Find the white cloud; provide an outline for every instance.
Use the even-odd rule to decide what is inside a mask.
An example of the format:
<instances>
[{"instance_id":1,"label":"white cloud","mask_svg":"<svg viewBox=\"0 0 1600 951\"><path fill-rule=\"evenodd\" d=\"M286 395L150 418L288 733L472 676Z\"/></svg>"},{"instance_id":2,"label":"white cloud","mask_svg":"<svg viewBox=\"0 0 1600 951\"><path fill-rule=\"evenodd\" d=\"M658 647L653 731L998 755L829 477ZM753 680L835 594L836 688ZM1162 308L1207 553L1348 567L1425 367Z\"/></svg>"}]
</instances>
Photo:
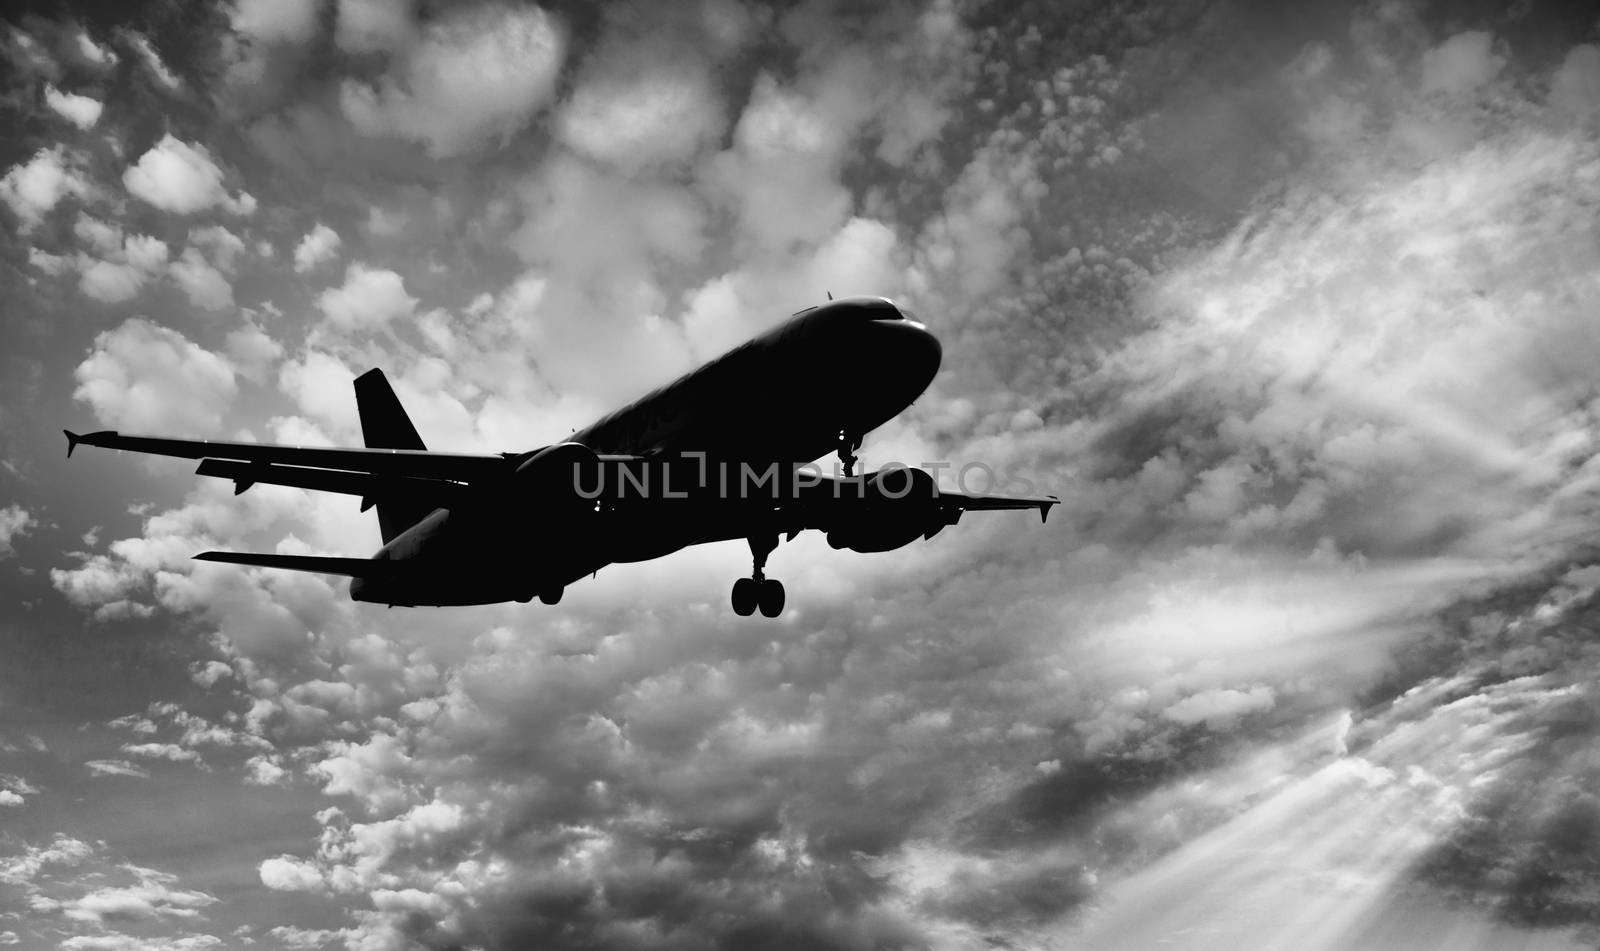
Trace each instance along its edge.
<instances>
[{"instance_id":1,"label":"white cloud","mask_svg":"<svg viewBox=\"0 0 1600 951\"><path fill-rule=\"evenodd\" d=\"M518 132L551 97L561 64L564 40L552 18L537 6L515 7L495 3L451 9L429 24L416 44L396 54L393 70L373 85L347 79L340 92L343 111L357 129L369 136L393 135L422 142L434 157L460 156L492 137Z\"/></svg>"},{"instance_id":2,"label":"white cloud","mask_svg":"<svg viewBox=\"0 0 1600 951\"><path fill-rule=\"evenodd\" d=\"M129 32L125 34L128 43L138 55L149 73L164 87L169 91L178 90L182 85L182 80L169 69L151 42L144 35L134 32Z\"/></svg>"},{"instance_id":3,"label":"white cloud","mask_svg":"<svg viewBox=\"0 0 1600 951\"><path fill-rule=\"evenodd\" d=\"M143 432L210 433L218 427L237 390L233 370L225 359L200 347L176 331L155 325L142 318L130 318L118 327L96 336L93 353L74 371L79 384L73 397L89 404L100 421L109 426Z\"/></svg>"},{"instance_id":4,"label":"white cloud","mask_svg":"<svg viewBox=\"0 0 1600 951\"><path fill-rule=\"evenodd\" d=\"M1273 688L1258 684L1243 691L1235 689L1212 689L1190 695L1164 709L1161 716L1181 724L1190 725L1203 722L1214 729L1225 729L1236 723L1240 718L1249 714L1269 710L1275 705L1276 699Z\"/></svg>"},{"instance_id":5,"label":"white cloud","mask_svg":"<svg viewBox=\"0 0 1600 951\"><path fill-rule=\"evenodd\" d=\"M117 303L133 298L149 279L166 264L168 252L167 244L153 237L142 235L123 235L120 229L81 214L74 231L80 238L89 242L103 257L97 258L81 253L76 263L80 270L80 290L87 296L109 303Z\"/></svg>"},{"instance_id":6,"label":"white cloud","mask_svg":"<svg viewBox=\"0 0 1600 951\"><path fill-rule=\"evenodd\" d=\"M101 759L88 761L84 764L94 777L115 776L139 778L147 778L151 775L148 770L131 762L124 760L116 760Z\"/></svg>"},{"instance_id":7,"label":"white cloud","mask_svg":"<svg viewBox=\"0 0 1600 951\"><path fill-rule=\"evenodd\" d=\"M27 534L32 527L38 524L29 512L16 503L0 509L0 559L8 558L15 554L13 542L17 537Z\"/></svg>"},{"instance_id":8,"label":"white cloud","mask_svg":"<svg viewBox=\"0 0 1600 951\"><path fill-rule=\"evenodd\" d=\"M409 45L415 35L414 0L337 0L335 40L341 50L357 53L391 51Z\"/></svg>"},{"instance_id":9,"label":"white cloud","mask_svg":"<svg viewBox=\"0 0 1600 951\"><path fill-rule=\"evenodd\" d=\"M129 193L160 209L179 214L189 214L222 204L235 214L250 215L255 209L255 199L243 191L236 197L229 197L223 185L223 173L204 146L187 144L169 133L144 153L135 165L128 167L123 176L123 182Z\"/></svg>"},{"instance_id":10,"label":"white cloud","mask_svg":"<svg viewBox=\"0 0 1600 951\"><path fill-rule=\"evenodd\" d=\"M197 752L172 743L143 743L141 744L125 744L119 749L124 755L148 759L161 759L177 762L197 762L201 759Z\"/></svg>"},{"instance_id":11,"label":"white cloud","mask_svg":"<svg viewBox=\"0 0 1600 951\"><path fill-rule=\"evenodd\" d=\"M608 59L592 63L570 98L561 108L556 133L575 151L630 173L659 164L685 161L718 139L725 125L721 100L703 63L691 54L670 58L675 51L618 47Z\"/></svg>"},{"instance_id":12,"label":"white cloud","mask_svg":"<svg viewBox=\"0 0 1600 951\"><path fill-rule=\"evenodd\" d=\"M406 293L401 275L390 270L369 268L360 264L352 264L347 270L344 285L326 290L318 297L318 306L336 329L349 333L377 330L395 319L408 317L413 314L417 300Z\"/></svg>"},{"instance_id":13,"label":"white cloud","mask_svg":"<svg viewBox=\"0 0 1600 951\"><path fill-rule=\"evenodd\" d=\"M236 0L231 14L231 23L235 30L253 39L268 42L304 43L316 34L323 4L318 0Z\"/></svg>"},{"instance_id":14,"label":"white cloud","mask_svg":"<svg viewBox=\"0 0 1600 951\"><path fill-rule=\"evenodd\" d=\"M312 230L305 235L296 247L294 253L294 265L297 272L303 273L311 270L321 263L332 258L337 254L342 242L338 233L319 221Z\"/></svg>"},{"instance_id":15,"label":"white cloud","mask_svg":"<svg viewBox=\"0 0 1600 951\"><path fill-rule=\"evenodd\" d=\"M92 128L98 121L102 113L103 105L100 101L87 96L61 92L55 86L47 84L45 88L45 98L48 106L80 129L85 130Z\"/></svg>"},{"instance_id":16,"label":"white cloud","mask_svg":"<svg viewBox=\"0 0 1600 951\"><path fill-rule=\"evenodd\" d=\"M0 197L21 220L24 232L33 228L67 195L86 197L90 192L89 182L74 166L64 146L58 145L52 148L38 150L27 164L14 166L0 180Z\"/></svg>"},{"instance_id":17,"label":"white cloud","mask_svg":"<svg viewBox=\"0 0 1600 951\"><path fill-rule=\"evenodd\" d=\"M192 680L200 686L210 688L223 678L232 676L233 670L231 666L221 661L212 660L203 663L197 662L191 665L190 671Z\"/></svg>"},{"instance_id":18,"label":"white cloud","mask_svg":"<svg viewBox=\"0 0 1600 951\"><path fill-rule=\"evenodd\" d=\"M243 240L222 225L213 225L200 228L191 229L188 236L190 243L208 252L211 260L222 272L230 274L234 272L237 258L246 249Z\"/></svg>"},{"instance_id":19,"label":"white cloud","mask_svg":"<svg viewBox=\"0 0 1600 951\"><path fill-rule=\"evenodd\" d=\"M80 30L76 37L76 48L83 60L93 66L103 68L115 65L120 59L112 49L96 41L85 31Z\"/></svg>"},{"instance_id":20,"label":"white cloud","mask_svg":"<svg viewBox=\"0 0 1600 951\"><path fill-rule=\"evenodd\" d=\"M8 789L0 789L0 807L19 807L25 804L26 801L24 797Z\"/></svg>"},{"instance_id":21,"label":"white cloud","mask_svg":"<svg viewBox=\"0 0 1600 951\"><path fill-rule=\"evenodd\" d=\"M261 881L267 888L279 891L322 891L328 886L323 876L314 863L285 855L261 861L258 872Z\"/></svg>"},{"instance_id":22,"label":"white cloud","mask_svg":"<svg viewBox=\"0 0 1600 951\"><path fill-rule=\"evenodd\" d=\"M184 292L193 306L213 311L231 308L234 304L233 287L221 272L209 264L198 249L192 247L184 250L179 259L170 265L169 274Z\"/></svg>"}]
</instances>

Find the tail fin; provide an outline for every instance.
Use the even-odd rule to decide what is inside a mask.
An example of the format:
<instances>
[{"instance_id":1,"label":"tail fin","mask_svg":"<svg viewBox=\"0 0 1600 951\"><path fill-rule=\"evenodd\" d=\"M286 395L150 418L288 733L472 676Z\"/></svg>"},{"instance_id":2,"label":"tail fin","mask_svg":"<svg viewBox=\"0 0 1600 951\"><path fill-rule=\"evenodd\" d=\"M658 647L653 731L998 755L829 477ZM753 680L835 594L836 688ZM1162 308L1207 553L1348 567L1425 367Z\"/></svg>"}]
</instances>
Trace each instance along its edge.
<instances>
[{"instance_id":1,"label":"tail fin","mask_svg":"<svg viewBox=\"0 0 1600 951\"><path fill-rule=\"evenodd\" d=\"M425 446L381 370L375 368L356 378L354 385L358 409L365 445L370 448L425 450ZM363 500L363 506L376 505L383 542L387 542L431 513L433 505L425 501L407 497L403 492L369 497Z\"/></svg>"}]
</instances>

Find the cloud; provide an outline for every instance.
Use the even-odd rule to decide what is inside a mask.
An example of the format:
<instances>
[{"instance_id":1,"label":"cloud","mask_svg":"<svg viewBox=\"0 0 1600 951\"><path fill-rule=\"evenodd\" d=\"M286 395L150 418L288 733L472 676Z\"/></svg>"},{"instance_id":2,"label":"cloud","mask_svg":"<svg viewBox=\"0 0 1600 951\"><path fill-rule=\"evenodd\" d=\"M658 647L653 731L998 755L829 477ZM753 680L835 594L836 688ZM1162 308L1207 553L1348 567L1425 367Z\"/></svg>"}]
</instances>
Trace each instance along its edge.
<instances>
[{"instance_id":1,"label":"cloud","mask_svg":"<svg viewBox=\"0 0 1600 951\"><path fill-rule=\"evenodd\" d=\"M427 25L415 44L396 54L392 70L373 85L349 79L341 87L340 100L345 116L366 136L392 135L423 143L431 156L442 158L465 154L491 138L519 131L551 97L560 68L565 40L555 22L539 7L514 7L494 3L452 9Z\"/></svg>"},{"instance_id":2,"label":"cloud","mask_svg":"<svg viewBox=\"0 0 1600 951\"><path fill-rule=\"evenodd\" d=\"M1505 65L1505 58L1494 50L1494 38L1490 33L1483 31L1466 31L1452 36L1423 54L1421 61L1421 87L1424 92L1440 92L1454 94L1470 92L1491 81Z\"/></svg>"},{"instance_id":3,"label":"cloud","mask_svg":"<svg viewBox=\"0 0 1600 951\"><path fill-rule=\"evenodd\" d=\"M0 807L19 807L25 804L26 800L20 795L9 789L0 789Z\"/></svg>"},{"instance_id":4,"label":"cloud","mask_svg":"<svg viewBox=\"0 0 1600 951\"><path fill-rule=\"evenodd\" d=\"M133 298L167 262L168 246L158 239L145 235L124 235L120 228L81 214L73 229L77 236L91 245L99 257L80 252L74 263L80 272L79 288L85 295L107 303L118 303Z\"/></svg>"},{"instance_id":5,"label":"cloud","mask_svg":"<svg viewBox=\"0 0 1600 951\"><path fill-rule=\"evenodd\" d=\"M237 197L229 197L223 185L223 173L204 146L187 144L168 133L141 156L137 163L124 171L123 182L129 193L162 210L185 215L220 205L237 214L247 215L253 212L255 203L252 197L242 191Z\"/></svg>"},{"instance_id":6,"label":"cloud","mask_svg":"<svg viewBox=\"0 0 1600 951\"><path fill-rule=\"evenodd\" d=\"M148 770L131 762L124 760L97 759L88 761L84 764L93 777L115 776L139 778L149 778L150 774Z\"/></svg>"},{"instance_id":7,"label":"cloud","mask_svg":"<svg viewBox=\"0 0 1600 951\"><path fill-rule=\"evenodd\" d=\"M338 0L335 21L335 42L340 49L354 53L385 52L404 48L412 44L416 31L413 0Z\"/></svg>"},{"instance_id":8,"label":"cloud","mask_svg":"<svg viewBox=\"0 0 1600 951\"><path fill-rule=\"evenodd\" d=\"M96 337L92 354L74 371L78 384L73 397L90 405L99 421L109 426L141 432L207 433L217 430L237 390L233 369L225 359L194 344L178 332L136 317Z\"/></svg>"},{"instance_id":9,"label":"cloud","mask_svg":"<svg viewBox=\"0 0 1600 951\"><path fill-rule=\"evenodd\" d=\"M255 40L271 43L304 43L314 36L319 26L323 4L318 0L236 0L230 16L233 29Z\"/></svg>"},{"instance_id":10,"label":"cloud","mask_svg":"<svg viewBox=\"0 0 1600 951\"><path fill-rule=\"evenodd\" d=\"M171 93L183 87L182 79L171 71L148 38L136 32L128 31L123 34L126 41L138 56L148 73L155 78L162 87Z\"/></svg>"},{"instance_id":11,"label":"cloud","mask_svg":"<svg viewBox=\"0 0 1600 951\"><path fill-rule=\"evenodd\" d=\"M199 754L192 750L170 743L144 743L140 744L123 744L119 751L126 755L146 759L161 759L177 762L200 762Z\"/></svg>"},{"instance_id":12,"label":"cloud","mask_svg":"<svg viewBox=\"0 0 1600 951\"><path fill-rule=\"evenodd\" d=\"M221 224L190 229L188 237L191 244L207 252L210 258L218 269L229 275L235 271L238 256L245 251L244 241Z\"/></svg>"},{"instance_id":13,"label":"cloud","mask_svg":"<svg viewBox=\"0 0 1600 951\"><path fill-rule=\"evenodd\" d=\"M28 534L30 529L38 524L31 514L19 505L13 504L0 509L0 559L8 558L15 554L13 543L16 538Z\"/></svg>"},{"instance_id":14,"label":"cloud","mask_svg":"<svg viewBox=\"0 0 1600 951\"><path fill-rule=\"evenodd\" d=\"M581 154L630 173L655 165L684 162L718 141L725 124L721 99L712 83L707 64L692 52L663 48L618 46L603 57L591 57L571 97L562 105L555 126L562 141Z\"/></svg>"},{"instance_id":15,"label":"cloud","mask_svg":"<svg viewBox=\"0 0 1600 951\"><path fill-rule=\"evenodd\" d=\"M314 864L286 855L264 860L260 864L258 873L263 886L278 891L321 891L328 885Z\"/></svg>"},{"instance_id":16,"label":"cloud","mask_svg":"<svg viewBox=\"0 0 1600 951\"><path fill-rule=\"evenodd\" d=\"M1570 50L1552 77L1549 101L1555 108L1576 117L1592 119L1600 109L1600 47L1592 44L1579 44Z\"/></svg>"},{"instance_id":17,"label":"cloud","mask_svg":"<svg viewBox=\"0 0 1600 951\"><path fill-rule=\"evenodd\" d=\"M351 264L347 270L344 285L326 290L318 296L317 305L334 329L347 333L369 332L380 329L393 321L411 316L418 300L406 293L401 275L391 270L371 268L361 264Z\"/></svg>"},{"instance_id":18,"label":"cloud","mask_svg":"<svg viewBox=\"0 0 1600 951\"><path fill-rule=\"evenodd\" d=\"M1244 690L1230 689L1213 689L1190 695L1164 709L1161 716L1184 725L1204 723L1214 729L1225 729L1236 723L1243 716L1272 709L1275 702L1274 692L1269 686L1257 685Z\"/></svg>"},{"instance_id":19,"label":"cloud","mask_svg":"<svg viewBox=\"0 0 1600 951\"><path fill-rule=\"evenodd\" d=\"M342 243L340 237L336 231L319 221L314 228L304 236L296 247L294 253L294 265L297 272L304 273L333 258L337 253Z\"/></svg>"},{"instance_id":20,"label":"cloud","mask_svg":"<svg viewBox=\"0 0 1600 951\"><path fill-rule=\"evenodd\" d=\"M233 287L218 269L211 266L198 249L192 247L184 250L180 258L169 266L168 273L184 292L193 306L212 311L228 309L234 306Z\"/></svg>"},{"instance_id":21,"label":"cloud","mask_svg":"<svg viewBox=\"0 0 1600 951\"><path fill-rule=\"evenodd\" d=\"M76 35L75 42L76 48L81 58L87 63L96 68L108 68L118 63L120 59L115 52L109 47L96 41L87 31L80 29Z\"/></svg>"},{"instance_id":22,"label":"cloud","mask_svg":"<svg viewBox=\"0 0 1600 951\"><path fill-rule=\"evenodd\" d=\"M0 197L20 219L24 231L31 230L66 196L86 197L91 191L90 181L75 167L75 163L63 145L37 151L27 164L14 166L0 180Z\"/></svg>"},{"instance_id":23,"label":"cloud","mask_svg":"<svg viewBox=\"0 0 1600 951\"><path fill-rule=\"evenodd\" d=\"M50 108L82 130L88 130L97 123L102 113L103 105L100 101L87 96L61 92L52 85L45 86L45 101Z\"/></svg>"}]
</instances>

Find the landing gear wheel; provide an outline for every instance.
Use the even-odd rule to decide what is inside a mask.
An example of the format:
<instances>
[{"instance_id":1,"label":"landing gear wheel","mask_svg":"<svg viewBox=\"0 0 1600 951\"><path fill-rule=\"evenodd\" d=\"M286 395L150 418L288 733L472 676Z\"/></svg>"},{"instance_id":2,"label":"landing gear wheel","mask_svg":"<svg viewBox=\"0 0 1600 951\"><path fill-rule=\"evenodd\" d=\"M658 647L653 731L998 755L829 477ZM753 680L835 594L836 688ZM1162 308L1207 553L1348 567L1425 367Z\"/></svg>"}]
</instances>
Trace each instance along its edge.
<instances>
[{"instance_id":1,"label":"landing gear wheel","mask_svg":"<svg viewBox=\"0 0 1600 951\"><path fill-rule=\"evenodd\" d=\"M546 591L540 592L539 597L540 601L547 605L557 605L561 600L564 592L564 588L555 588Z\"/></svg>"},{"instance_id":2,"label":"landing gear wheel","mask_svg":"<svg viewBox=\"0 0 1600 951\"><path fill-rule=\"evenodd\" d=\"M764 579L760 584L758 595L758 604L761 614L768 618L775 618L782 613L785 603L785 590L783 584L775 579Z\"/></svg>"},{"instance_id":3,"label":"landing gear wheel","mask_svg":"<svg viewBox=\"0 0 1600 951\"><path fill-rule=\"evenodd\" d=\"M759 585L755 578L739 578L733 584L731 596L732 608L737 616L746 617L752 615L758 607Z\"/></svg>"}]
</instances>

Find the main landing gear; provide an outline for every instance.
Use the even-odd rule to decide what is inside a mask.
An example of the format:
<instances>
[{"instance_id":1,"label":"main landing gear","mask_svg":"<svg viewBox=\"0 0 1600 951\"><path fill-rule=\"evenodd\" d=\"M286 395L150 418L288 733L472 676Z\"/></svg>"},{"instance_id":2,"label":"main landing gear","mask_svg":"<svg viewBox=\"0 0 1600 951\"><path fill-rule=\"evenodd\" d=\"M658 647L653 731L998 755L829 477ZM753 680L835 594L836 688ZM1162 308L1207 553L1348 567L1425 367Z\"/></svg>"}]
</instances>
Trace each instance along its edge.
<instances>
[{"instance_id":1,"label":"main landing gear","mask_svg":"<svg viewBox=\"0 0 1600 951\"><path fill-rule=\"evenodd\" d=\"M731 599L734 612L741 617L751 616L758 608L762 615L773 619L782 613L785 603L785 591L781 581L765 578L764 569L767 557L777 544L777 536L769 536L752 536L749 540L753 561L752 577L738 579L733 585Z\"/></svg>"}]
</instances>

